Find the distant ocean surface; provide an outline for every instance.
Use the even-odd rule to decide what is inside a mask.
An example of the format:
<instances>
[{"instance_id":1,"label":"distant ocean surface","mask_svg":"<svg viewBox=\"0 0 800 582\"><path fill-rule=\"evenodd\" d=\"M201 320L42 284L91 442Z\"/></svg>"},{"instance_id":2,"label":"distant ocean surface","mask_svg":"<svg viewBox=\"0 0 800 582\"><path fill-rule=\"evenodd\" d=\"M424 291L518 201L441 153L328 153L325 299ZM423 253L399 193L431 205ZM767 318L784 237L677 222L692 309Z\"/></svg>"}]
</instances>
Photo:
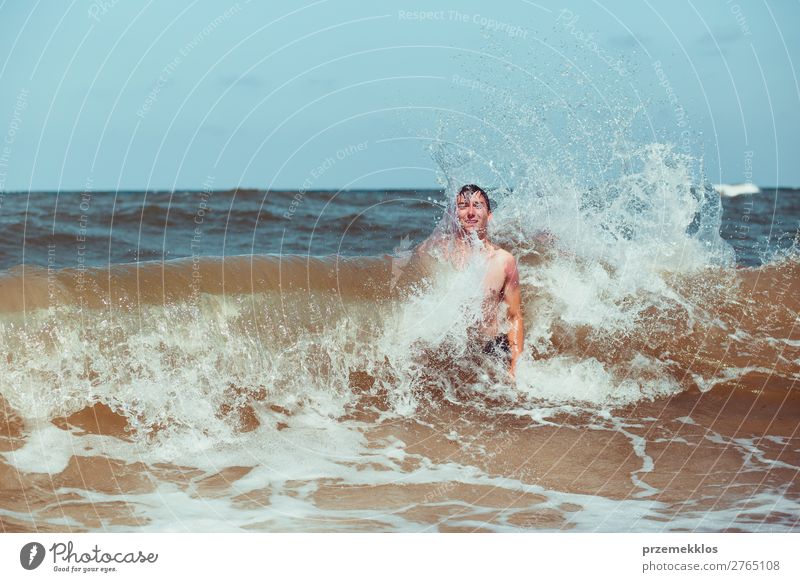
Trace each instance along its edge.
<instances>
[{"instance_id":1,"label":"distant ocean surface","mask_svg":"<svg viewBox=\"0 0 800 582\"><path fill-rule=\"evenodd\" d=\"M527 348L515 380L473 340L484 265L479 256L465 268L420 262L413 251L439 224L453 196L439 190L272 192L257 191L4 193L0 199L0 531L797 531L800 518L800 325L800 267L796 246L800 217L800 191L782 187L727 199L686 184L669 190L643 177L638 186L568 194L521 191L496 193L490 235L519 260Z\"/></svg>"},{"instance_id":2,"label":"distant ocean surface","mask_svg":"<svg viewBox=\"0 0 800 582\"><path fill-rule=\"evenodd\" d=\"M252 190L202 192L82 192L5 193L0 210L0 269L24 264L58 268L173 259L196 256L223 256L256 254L373 256L390 253L401 243L417 245L428 236L443 214L441 190L267 192ZM774 249L790 247L800 221L800 189L770 188L757 195L722 198L723 210L720 234L736 252L736 260L739 265L756 266Z\"/></svg>"}]
</instances>

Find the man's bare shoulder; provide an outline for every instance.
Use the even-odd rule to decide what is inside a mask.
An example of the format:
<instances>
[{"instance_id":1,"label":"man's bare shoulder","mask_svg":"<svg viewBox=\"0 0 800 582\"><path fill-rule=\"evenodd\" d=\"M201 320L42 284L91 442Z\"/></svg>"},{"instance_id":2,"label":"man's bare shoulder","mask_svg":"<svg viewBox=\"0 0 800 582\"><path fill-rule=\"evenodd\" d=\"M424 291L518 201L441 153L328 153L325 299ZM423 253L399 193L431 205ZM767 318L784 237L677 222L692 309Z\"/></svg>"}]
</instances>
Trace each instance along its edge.
<instances>
[{"instance_id":1,"label":"man's bare shoulder","mask_svg":"<svg viewBox=\"0 0 800 582\"><path fill-rule=\"evenodd\" d=\"M519 279L519 275L516 261L513 255L508 251L498 247L495 252L495 260L498 267L503 269L506 280L512 283L517 283Z\"/></svg>"},{"instance_id":2,"label":"man's bare shoulder","mask_svg":"<svg viewBox=\"0 0 800 582\"><path fill-rule=\"evenodd\" d=\"M516 267L516 261L513 256L510 252L504 249L499 247L495 247L493 254L493 260L504 265L506 267Z\"/></svg>"},{"instance_id":3,"label":"man's bare shoulder","mask_svg":"<svg viewBox=\"0 0 800 582\"><path fill-rule=\"evenodd\" d=\"M504 261L514 261L513 255L508 251L500 247L496 247L495 252L496 256Z\"/></svg>"}]
</instances>

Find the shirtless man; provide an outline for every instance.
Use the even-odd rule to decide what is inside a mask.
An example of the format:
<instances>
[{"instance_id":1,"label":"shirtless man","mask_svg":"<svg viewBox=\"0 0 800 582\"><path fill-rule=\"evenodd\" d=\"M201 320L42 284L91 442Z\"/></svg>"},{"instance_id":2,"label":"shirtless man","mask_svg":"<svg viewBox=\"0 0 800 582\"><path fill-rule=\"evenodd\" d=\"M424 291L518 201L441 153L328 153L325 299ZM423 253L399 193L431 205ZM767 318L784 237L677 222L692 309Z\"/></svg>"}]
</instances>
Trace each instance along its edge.
<instances>
[{"instance_id":1,"label":"shirtless man","mask_svg":"<svg viewBox=\"0 0 800 582\"><path fill-rule=\"evenodd\" d=\"M486 193L478 186L470 184L462 187L456 197L456 217L459 227L451 247L455 255L451 258L455 261L462 262L468 254L477 248L487 259L488 267L484 282L484 302L483 307L484 321L480 331L487 339L483 351L488 354L500 354L508 357L510 365L509 372L514 378L517 361L523 349L524 334L520 295L518 269L514 258L509 252L498 247L490 241L487 234L488 224L492 217L490 202ZM497 319L498 310L502 301L505 305L509 328L507 333L498 335L499 326ZM480 245L475 241L476 235Z\"/></svg>"}]
</instances>

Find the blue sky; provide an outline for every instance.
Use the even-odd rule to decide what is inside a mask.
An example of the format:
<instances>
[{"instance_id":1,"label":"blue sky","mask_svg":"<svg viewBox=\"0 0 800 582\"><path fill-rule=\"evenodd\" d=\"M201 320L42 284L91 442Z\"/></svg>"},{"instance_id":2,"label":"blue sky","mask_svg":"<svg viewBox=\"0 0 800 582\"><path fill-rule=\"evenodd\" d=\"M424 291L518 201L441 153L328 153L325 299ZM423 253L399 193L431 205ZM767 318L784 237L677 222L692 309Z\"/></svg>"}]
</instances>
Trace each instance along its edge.
<instances>
[{"instance_id":1,"label":"blue sky","mask_svg":"<svg viewBox=\"0 0 800 582\"><path fill-rule=\"evenodd\" d=\"M6 191L186 189L246 187L288 189L436 187L439 173L426 147L439 138L473 150L484 161L510 157L493 135L512 136L521 147L513 154L557 163L559 152L571 149L585 153L585 172L591 175L593 152L608 148L625 118L636 118L627 136L637 142L664 141L701 160L710 181L800 186L800 92L798 77L800 3L794 1L556 2L360 2L339 0L247 2L41 1L6 0L0 4L0 185Z\"/></svg>"}]
</instances>

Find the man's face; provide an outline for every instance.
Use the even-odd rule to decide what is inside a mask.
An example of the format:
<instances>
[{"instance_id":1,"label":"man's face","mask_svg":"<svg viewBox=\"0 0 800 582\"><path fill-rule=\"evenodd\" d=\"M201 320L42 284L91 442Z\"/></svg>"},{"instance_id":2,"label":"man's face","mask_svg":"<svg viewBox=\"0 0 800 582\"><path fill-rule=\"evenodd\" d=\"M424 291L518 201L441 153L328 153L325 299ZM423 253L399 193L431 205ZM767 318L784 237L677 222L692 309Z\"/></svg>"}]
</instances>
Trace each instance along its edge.
<instances>
[{"instance_id":1,"label":"man's face","mask_svg":"<svg viewBox=\"0 0 800 582\"><path fill-rule=\"evenodd\" d=\"M456 204L457 218L462 229L467 235L476 232L480 238L485 238L487 226L492 213L489 211L483 194L477 192L472 194L462 194L457 197Z\"/></svg>"}]
</instances>

